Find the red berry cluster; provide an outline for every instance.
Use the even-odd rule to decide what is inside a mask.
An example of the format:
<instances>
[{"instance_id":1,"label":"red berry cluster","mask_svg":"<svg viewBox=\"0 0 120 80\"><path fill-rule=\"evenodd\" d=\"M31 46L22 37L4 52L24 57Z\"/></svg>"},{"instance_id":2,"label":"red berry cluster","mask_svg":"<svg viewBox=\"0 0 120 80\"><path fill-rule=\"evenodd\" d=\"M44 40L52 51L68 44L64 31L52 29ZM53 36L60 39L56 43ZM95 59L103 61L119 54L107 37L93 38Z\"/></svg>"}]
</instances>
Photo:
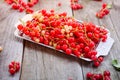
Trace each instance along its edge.
<instances>
[{"instance_id":1,"label":"red berry cluster","mask_svg":"<svg viewBox=\"0 0 120 80\"><path fill-rule=\"evenodd\" d=\"M20 70L20 63L18 62L12 61L9 65L9 72L12 76L13 75Z\"/></svg>"},{"instance_id":2,"label":"red berry cluster","mask_svg":"<svg viewBox=\"0 0 120 80\"><path fill-rule=\"evenodd\" d=\"M89 72L86 74L86 76L87 80L111 80L110 76L110 72L107 70L105 70L102 75L102 73L97 74Z\"/></svg>"},{"instance_id":3,"label":"red berry cluster","mask_svg":"<svg viewBox=\"0 0 120 80\"><path fill-rule=\"evenodd\" d=\"M96 1L103 1L101 0L93 0Z\"/></svg>"},{"instance_id":4,"label":"red berry cluster","mask_svg":"<svg viewBox=\"0 0 120 80\"><path fill-rule=\"evenodd\" d=\"M25 24L19 24L18 26L18 30L23 34L29 37L34 41L38 43L43 43L43 44L51 46L58 50L60 50L70 55L71 54L76 56L77 57L84 57L92 59L92 56L96 56L97 52L95 50L96 47L100 41L106 41L107 37L107 31L104 29L100 27L98 27L92 23L84 22L79 22L75 20L75 19L71 17L67 17L67 14L65 12L58 14L54 13L54 12L52 9L51 12L47 12L46 10L41 10L41 11L34 13L32 17L34 18L32 20L28 20Z\"/></svg>"},{"instance_id":5,"label":"red berry cluster","mask_svg":"<svg viewBox=\"0 0 120 80\"><path fill-rule=\"evenodd\" d=\"M97 58L94 56L92 56L93 63L95 67L98 67L101 63L101 61L102 63L104 58L101 56Z\"/></svg>"},{"instance_id":6,"label":"red berry cluster","mask_svg":"<svg viewBox=\"0 0 120 80\"><path fill-rule=\"evenodd\" d=\"M98 12L96 13L96 17L101 18L102 18L107 15L109 14L109 9L107 8L107 4L105 3L102 4L102 9Z\"/></svg>"},{"instance_id":7,"label":"red berry cluster","mask_svg":"<svg viewBox=\"0 0 120 80\"><path fill-rule=\"evenodd\" d=\"M83 6L77 2L79 1L77 0L71 0L70 3L71 1L71 6L72 10L78 10L83 8Z\"/></svg>"},{"instance_id":8,"label":"red berry cluster","mask_svg":"<svg viewBox=\"0 0 120 80\"><path fill-rule=\"evenodd\" d=\"M20 12L26 11L26 13L33 13L34 12L33 9L30 8L32 7L39 2L37 1L39 0L29 0L31 1L27 3L22 0L6 0L4 1L10 5L13 5L11 7L13 8L11 9L18 10Z\"/></svg>"}]
</instances>

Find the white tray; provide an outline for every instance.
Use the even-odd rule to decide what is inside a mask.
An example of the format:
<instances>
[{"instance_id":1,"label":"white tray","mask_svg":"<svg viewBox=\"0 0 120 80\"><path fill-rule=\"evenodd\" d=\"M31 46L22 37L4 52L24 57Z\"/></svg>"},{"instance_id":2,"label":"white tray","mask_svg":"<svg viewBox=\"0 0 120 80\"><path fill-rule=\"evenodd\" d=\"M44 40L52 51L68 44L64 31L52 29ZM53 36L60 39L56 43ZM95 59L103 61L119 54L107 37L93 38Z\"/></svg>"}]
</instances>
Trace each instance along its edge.
<instances>
[{"instance_id":1,"label":"white tray","mask_svg":"<svg viewBox=\"0 0 120 80\"><path fill-rule=\"evenodd\" d=\"M96 57L97 55L97 57L102 56L107 56L114 42L114 40L110 37L110 33L108 29L107 28L108 32L108 35L107 33L108 38L107 38L106 42L100 42L96 49L97 53ZM19 20L15 25L16 29L14 33L16 37L18 37L26 40L31 42L36 43L36 42L33 41L28 37L24 35L22 36L20 36L20 33L18 29L17 30L17 25L21 23ZM22 20L25 22L32 19L32 15L30 14L27 15L22 18ZM52 49L56 50L55 48L52 47L41 43L37 43L38 44ZM91 61L91 59L82 57L79 57L82 59L87 61ZM61 50L57 50L57 51L64 52ZM73 56L76 56L72 54L70 54Z\"/></svg>"}]
</instances>

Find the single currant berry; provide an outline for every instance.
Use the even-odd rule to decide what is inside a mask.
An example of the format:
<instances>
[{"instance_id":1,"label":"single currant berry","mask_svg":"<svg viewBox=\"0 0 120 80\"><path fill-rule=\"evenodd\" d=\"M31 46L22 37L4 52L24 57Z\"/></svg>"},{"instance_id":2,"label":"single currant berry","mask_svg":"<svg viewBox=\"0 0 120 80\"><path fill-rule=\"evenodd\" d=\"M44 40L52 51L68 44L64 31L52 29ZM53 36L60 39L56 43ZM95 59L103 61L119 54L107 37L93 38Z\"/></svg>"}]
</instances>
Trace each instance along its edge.
<instances>
[{"instance_id":1,"label":"single currant berry","mask_svg":"<svg viewBox=\"0 0 120 80\"><path fill-rule=\"evenodd\" d=\"M20 5L14 3L13 5L12 3L12 9L16 9L15 10L19 9Z\"/></svg>"},{"instance_id":2,"label":"single currant berry","mask_svg":"<svg viewBox=\"0 0 120 80\"><path fill-rule=\"evenodd\" d=\"M91 50L90 49L87 45L84 49L85 53L87 53Z\"/></svg>"},{"instance_id":3,"label":"single currant berry","mask_svg":"<svg viewBox=\"0 0 120 80\"><path fill-rule=\"evenodd\" d=\"M98 58L94 55L91 56L92 61L96 61L97 59Z\"/></svg>"},{"instance_id":4,"label":"single currant berry","mask_svg":"<svg viewBox=\"0 0 120 80\"><path fill-rule=\"evenodd\" d=\"M103 3L102 6L103 9L107 7L107 4L105 3Z\"/></svg>"},{"instance_id":5,"label":"single currant berry","mask_svg":"<svg viewBox=\"0 0 120 80\"><path fill-rule=\"evenodd\" d=\"M104 80L111 80L110 76L104 76Z\"/></svg>"},{"instance_id":6,"label":"single currant berry","mask_svg":"<svg viewBox=\"0 0 120 80\"><path fill-rule=\"evenodd\" d=\"M105 70L103 74L105 76L110 76L110 71L106 70Z\"/></svg>"},{"instance_id":7,"label":"single currant berry","mask_svg":"<svg viewBox=\"0 0 120 80\"><path fill-rule=\"evenodd\" d=\"M66 49L66 54L70 55L72 52L73 51L69 48Z\"/></svg>"},{"instance_id":8,"label":"single currant berry","mask_svg":"<svg viewBox=\"0 0 120 80\"><path fill-rule=\"evenodd\" d=\"M10 74L13 75L15 74L15 69L14 68L10 68L9 71Z\"/></svg>"},{"instance_id":9,"label":"single currant berry","mask_svg":"<svg viewBox=\"0 0 120 80\"><path fill-rule=\"evenodd\" d=\"M28 2L27 4L29 7L33 7L34 5L32 2Z\"/></svg>"},{"instance_id":10,"label":"single currant berry","mask_svg":"<svg viewBox=\"0 0 120 80\"><path fill-rule=\"evenodd\" d=\"M23 25L21 24L20 24L16 27L21 31L23 29Z\"/></svg>"},{"instance_id":11,"label":"single currant berry","mask_svg":"<svg viewBox=\"0 0 120 80\"><path fill-rule=\"evenodd\" d=\"M68 45L64 44L65 45L61 46L62 50L66 51L66 50L68 47Z\"/></svg>"},{"instance_id":12,"label":"single currant berry","mask_svg":"<svg viewBox=\"0 0 120 80\"><path fill-rule=\"evenodd\" d=\"M104 58L101 56L99 58L98 56L98 61L101 62L102 62Z\"/></svg>"},{"instance_id":13,"label":"single currant berry","mask_svg":"<svg viewBox=\"0 0 120 80\"><path fill-rule=\"evenodd\" d=\"M100 65L100 62L96 61L94 61L94 66L97 67Z\"/></svg>"},{"instance_id":14,"label":"single currant berry","mask_svg":"<svg viewBox=\"0 0 120 80\"><path fill-rule=\"evenodd\" d=\"M57 5L60 7L62 4L59 2Z\"/></svg>"},{"instance_id":15,"label":"single currant berry","mask_svg":"<svg viewBox=\"0 0 120 80\"><path fill-rule=\"evenodd\" d=\"M58 44L56 47L57 50L60 50L61 48L60 44L59 46Z\"/></svg>"},{"instance_id":16,"label":"single currant berry","mask_svg":"<svg viewBox=\"0 0 120 80\"><path fill-rule=\"evenodd\" d=\"M94 77L96 80L99 80L100 78L99 74L95 74Z\"/></svg>"},{"instance_id":17,"label":"single currant berry","mask_svg":"<svg viewBox=\"0 0 120 80\"><path fill-rule=\"evenodd\" d=\"M98 79L103 80L103 76L100 72L99 77L100 78Z\"/></svg>"},{"instance_id":18,"label":"single currant berry","mask_svg":"<svg viewBox=\"0 0 120 80\"><path fill-rule=\"evenodd\" d=\"M92 40L89 44L90 49L91 48L94 48L95 46L95 44Z\"/></svg>"},{"instance_id":19,"label":"single currant berry","mask_svg":"<svg viewBox=\"0 0 120 80\"><path fill-rule=\"evenodd\" d=\"M27 8L26 11L26 13L30 13L29 14L34 12L31 8Z\"/></svg>"},{"instance_id":20,"label":"single currant berry","mask_svg":"<svg viewBox=\"0 0 120 80\"><path fill-rule=\"evenodd\" d=\"M90 72L89 71L86 75L87 79L91 78L93 74Z\"/></svg>"},{"instance_id":21,"label":"single currant berry","mask_svg":"<svg viewBox=\"0 0 120 80\"><path fill-rule=\"evenodd\" d=\"M20 65L17 65L16 63L16 71L17 73L20 69Z\"/></svg>"},{"instance_id":22,"label":"single currant berry","mask_svg":"<svg viewBox=\"0 0 120 80\"><path fill-rule=\"evenodd\" d=\"M9 69L14 68L14 66L11 62L9 65Z\"/></svg>"},{"instance_id":23,"label":"single currant berry","mask_svg":"<svg viewBox=\"0 0 120 80\"><path fill-rule=\"evenodd\" d=\"M93 34L92 32L88 32L87 36L90 38L94 35Z\"/></svg>"},{"instance_id":24,"label":"single currant berry","mask_svg":"<svg viewBox=\"0 0 120 80\"><path fill-rule=\"evenodd\" d=\"M24 11L24 7L20 7L19 10L19 12L23 12Z\"/></svg>"}]
</instances>

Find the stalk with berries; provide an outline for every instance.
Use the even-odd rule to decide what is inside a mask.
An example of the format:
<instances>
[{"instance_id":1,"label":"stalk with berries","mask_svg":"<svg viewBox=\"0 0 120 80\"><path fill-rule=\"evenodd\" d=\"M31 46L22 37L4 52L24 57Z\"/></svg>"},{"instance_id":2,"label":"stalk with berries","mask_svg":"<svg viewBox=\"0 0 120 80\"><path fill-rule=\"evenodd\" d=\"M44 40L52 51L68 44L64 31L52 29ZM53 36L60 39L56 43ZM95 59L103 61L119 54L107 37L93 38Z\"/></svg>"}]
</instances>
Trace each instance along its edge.
<instances>
[{"instance_id":1,"label":"stalk with berries","mask_svg":"<svg viewBox=\"0 0 120 80\"><path fill-rule=\"evenodd\" d=\"M33 13L35 11L30 7L32 7L36 4L37 4L39 0L29 0L27 3L23 0L5 0L6 3L12 6L10 7L15 10L19 10L17 11L21 12L25 11L27 13Z\"/></svg>"},{"instance_id":2,"label":"stalk with berries","mask_svg":"<svg viewBox=\"0 0 120 80\"><path fill-rule=\"evenodd\" d=\"M101 19L107 15L108 15L110 11L109 12L109 8L111 8L111 5L109 4L103 3L102 5L102 9L98 12L96 13L96 17Z\"/></svg>"}]
</instances>

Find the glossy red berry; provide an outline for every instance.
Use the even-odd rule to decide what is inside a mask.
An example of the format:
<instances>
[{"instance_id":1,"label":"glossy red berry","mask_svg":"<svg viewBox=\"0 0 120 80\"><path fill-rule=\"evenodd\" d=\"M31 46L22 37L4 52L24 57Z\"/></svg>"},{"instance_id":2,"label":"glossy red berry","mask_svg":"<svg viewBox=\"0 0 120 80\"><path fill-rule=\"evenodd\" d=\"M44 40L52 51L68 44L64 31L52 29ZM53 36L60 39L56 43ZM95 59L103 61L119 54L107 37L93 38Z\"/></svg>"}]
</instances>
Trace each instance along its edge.
<instances>
[{"instance_id":1,"label":"glossy red berry","mask_svg":"<svg viewBox=\"0 0 120 80\"><path fill-rule=\"evenodd\" d=\"M95 67L97 67L101 64L97 61L95 61L94 64Z\"/></svg>"},{"instance_id":2,"label":"glossy red berry","mask_svg":"<svg viewBox=\"0 0 120 80\"><path fill-rule=\"evenodd\" d=\"M92 77L93 74L90 72L89 71L86 75L87 79L88 78Z\"/></svg>"},{"instance_id":3,"label":"glossy red berry","mask_svg":"<svg viewBox=\"0 0 120 80\"><path fill-rule=\"evenodd\" d=\"M13 75L15 74L15 69L14 68L10 68L9 71L10 74Z\"/></svg>"},{"instance_id":4,"label":"glossy red berry","mask_svg":"<svg viewBox=\"0 0 120 80\"><path fill-rule=\"evenodd\" d=\"M102 6L103 9L107 7L107 4L105 3L103 3Z\"/></svg>"},{"instance_id":5,"label":"glossy red berry","mask_svg":"<svg viewBox=\"0 0 120 80\"><path fill-rule=\"evenodd\" d=\"M63 5L59 2L58 5L59 6Z\"/></svg>"},{"instance_id":6,"label":"glossy red berry","mask_svg":"<svg viewBox=\"0 0 120 80\"><path fill-rule=\"evenodd\" d=\"M70 55L72 52L73 51L69 48L66 49L66 54Z\"/></svg>"},{"instance_id":7,"label":"glossy red berry","mask_svg":"<svg viewBox=\"0 0 120 80\"><path fill-rule=\"evenodd\" d=\"M103 57L101 55L99 58L98 56L98 61L101 62L103 61Z\"/></svg>"},{"instance_id":8,"label":"glossy red berry","mask_svg":"<svg viewBox=\"0 0 120 80\"><path fill-rule=\"evenodd\" d=\"M110 76L110 72L107 70L105 70L103 74L105 75L103 76Z\"/></svg>"}]
</instances>

